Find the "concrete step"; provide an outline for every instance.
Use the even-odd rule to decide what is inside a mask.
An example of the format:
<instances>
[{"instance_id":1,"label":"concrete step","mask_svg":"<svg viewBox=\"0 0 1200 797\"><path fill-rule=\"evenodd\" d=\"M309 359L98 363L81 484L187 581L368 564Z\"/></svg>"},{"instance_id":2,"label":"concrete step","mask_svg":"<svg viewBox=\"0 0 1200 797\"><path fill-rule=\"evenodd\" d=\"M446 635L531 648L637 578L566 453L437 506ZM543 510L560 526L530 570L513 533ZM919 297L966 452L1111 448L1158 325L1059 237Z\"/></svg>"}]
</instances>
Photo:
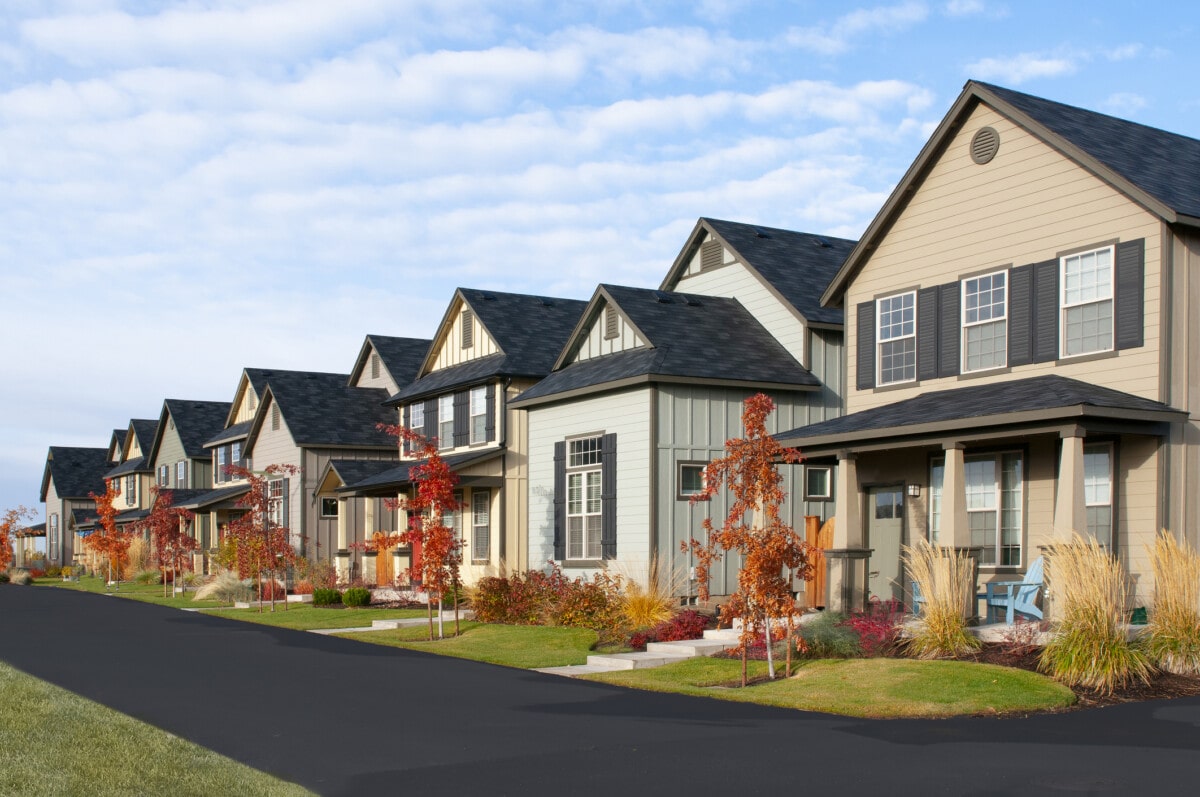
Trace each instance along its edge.
<instances>
[{"instance_id":1,"label":"concrete step","mask_svg":"<svg viewBox=\"0 0 1200 797\"><path fill-rule=\"evenodd\" d=\"M739 642L740 636L740 630L736 629L709 629L704 631L704 641L713 641L730 642L735 645Z\"/></svg>"},{"instance_id":2,"label":"concrete step","mask_svg":"<svg viewBox=\"0 0 1200 797\"><path fill-rule=\"evenodd\" d=\"M602 667L591 665L571 665L558 667L539 668L534 671L550 674L568 677L575 677L583 675L612 672L614 668L608 667Z\"/></svg>"},{"instance_id":3,"label":"concrete step","mask_svg":"<svg viewBox=\"0 0 1200 797\"><path fill-rule=\"evenodd\" d=\"M694 657L709 656L737 646L736 639L730 641L721 639L713 640L705 639L703 640L695 640L660 642L647 643L646 652L657 654Z\"/></svg>"},{"instance_id":4,"label":"concrete step","mask_svg":"<svg viewBox=\"0 0 1200 797\"><path fill-rule=\"evenodd\" d=\"M604 668L608 670L652 668L694 657L689 654L677 654L642 652L596 655L588 655L587 664L591 666Z\"/></svg>"}]
</instances>

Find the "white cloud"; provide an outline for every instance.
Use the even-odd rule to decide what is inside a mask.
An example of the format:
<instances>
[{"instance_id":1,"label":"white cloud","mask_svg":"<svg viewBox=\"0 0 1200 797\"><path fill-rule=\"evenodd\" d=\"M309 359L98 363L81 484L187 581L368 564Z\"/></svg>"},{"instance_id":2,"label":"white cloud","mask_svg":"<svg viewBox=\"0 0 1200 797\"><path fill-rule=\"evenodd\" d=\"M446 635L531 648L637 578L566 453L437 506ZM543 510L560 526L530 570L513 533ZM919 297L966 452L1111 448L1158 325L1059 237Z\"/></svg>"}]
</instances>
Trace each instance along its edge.
<instances>
[{"instance_id":1,"label":"white cloud","mask_svg":"<svg viewBox=\"0 0 1200 797\"><path fill-rule=\"evenodd\" d=\"M945 7L946 13L952 16L962 16L982 14L985 10L985 6L983 0L950 0Z\"/></svg>"},{"instance_id":2,"label":"white cloud","mask_svg":"<svg viewBox=\"0 0 1200 797\"><path fill-rule=\"evenodd\" d=\"M909 2L898 5L856 10L840 17L829 26L803 27L793 27L787 31L785 39L790 45L822 55L838 55L848 50L856 38L875 32L893 34L901 32L924 20L928 13L926 6L918 2Z\"/></svg>"},{"instance_id":3,"label":"white cloud","mask_svg":"<svg viewBox=\"0 0 1200 797\"><path fill-rule=\"evenodd\" d=\"M1147 106L1147 101L1143 96L1133 93L1115 93L1108 96L1101 105L1104 109L1117 116L1130 117L1135 115Z\"/></svg>"},{"instance_id":4,"label":"white cloud","mask_svg":"<svg viewBox=\"0 0 1200 797\"><path fill-rule=\"evenodd\" d=\"M1077 68L1075 59L1068 56L1047 56L1031 53L1023 53L1014 56L997 58L985 58L967 65L966 69L968 76L984 80L995 80L1011 85L1018 85L1032 79L1048 77L1057 77L1074 73Z\"/></svg>"},{"instance_id":5,"label":"white cloud","mask_svg":"<svg viewBox=\"0 0 1200 797\"><path fill-rule=\"evenodd\" d=\"M1144 51L1143 45L1139 43L1130 43L1113 48L1106 52L1106 56L1109 60L1118 61L1128 60L1136 57Z\"/></svg>"}]
</instances>

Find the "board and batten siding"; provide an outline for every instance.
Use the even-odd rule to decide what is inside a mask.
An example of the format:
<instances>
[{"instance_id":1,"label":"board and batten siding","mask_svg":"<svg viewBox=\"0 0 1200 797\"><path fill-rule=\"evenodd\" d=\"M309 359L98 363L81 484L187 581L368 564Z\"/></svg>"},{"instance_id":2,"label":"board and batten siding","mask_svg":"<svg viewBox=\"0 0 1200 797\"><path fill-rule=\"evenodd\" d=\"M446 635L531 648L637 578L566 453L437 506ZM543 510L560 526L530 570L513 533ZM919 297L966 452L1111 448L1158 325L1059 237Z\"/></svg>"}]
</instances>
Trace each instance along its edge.
<instances>
[{"instance_id":1,"label":"board and batten siding","mask_svg":"<svg viewBox=\"0 0 1200 797\"><path fill-rule=\"evenodd\" d=\"M245 379L244 388L237 397L237 405L234 417L233 425L253 420L256 412L259 401L259 397L248 379Z\"/></svg>"},{"instance_id":2,"label":"board and batten siding","mask_svg":"<svg viewBox=\"0 0 1200 797\"><path fill-rule=\"evenodd\" d=\"M303 467L293 478L291 494L299 496L303 513L297 516L295 508L289 507L294 517L300 517L307 540L307 552L310 559L332 560L338 549L337 517L321 518L321 500L317 495L321 477L331 459L347 460L398 461L398 451L345 450L318 448L304 448L299 451ZM394 512L387 512L381 504L376 508L375 519L377 528L369 531L364 526L366 501L375 499L353 498L339 504L347 510L349 543L365 542L370 531L394 531ZM336 498L337 494L324 496Z\"/></svg>"},{"instance_id":3,"label":"board and batten siding","mask_svg":"<svg viewBox=\"0 0 1200 797\"><path fill-rule=\"evenodd\" d=\"M501 352L500 348L488 333L474 313L470 313L473 326L472 335L472 345L464 348L462 344L463 323L463 312L465 305L458 302L446 333L440 342L440 346L430 370L432 372Z\"/></svg>"},{"instance_id":4,"label":"board and batten siding","mask_svg":"<svg viewBox=\"0 0 1200 797\"><path fill-rule=\"evenodd\" d=\"M188 461L188 484L183 486L189 489L192 482L192 471L194 464L191 460L188 460L179 436L177 429L171 427L171 420L168 412L166 424L155 460L152 464L153 470L153 483L157 485L159 467L166 465L169 470L168 488L176 488L176 463L182 460Z\"/></svg>"},{"instance_id":5,"label":"board and batten siding","mask_svg":"<svg viewBox=\"0 0 1200 797\"><path fill-rule=\"evenodd\" d=\"M250 467L256 471L262 471L272 465L291 465L298 469L296 474L282 477L288 479L288 527L294 541L305 532L303 522L304 502L302 498L302 482L300 470L302 463L301 450L294 442L286 422L280 412L279 429L272 429L272 406L263 407L265 417L251 450L243 451L243 457L248 457L251 462Z\"/></svg>"},{"instance_id":6,"label":"board and batten siding","mask_svg":"<svg viewBox=\"0 0 1200 797\"><path fill-rule=\"evenodd\" d=\"M650 442L651 388L637 388L546 406L536 406L528 409L529 449L529 562L532 569L543 569L546 562L554 559L554 445L569 438L616 433L616 516L617 554L610 566L624 572L641 572L647 567L650 554ZM573 576L589 571L564 566L564 571Z\"/></svg>"},{"instance_id":7,"label":"board and batten siding","mask_svg":"<svg viewBox=\"0 0 1200 797\"><path fill-rule=\"evenodd\" d=\"M1189 412L1189 422L1172 427L1168 457L1169 480L1163 493L1164 525L1187 538L1194 547L1200 547L1200 491L1194 488L1200 481L1200 314L1194 310L1200 307L1200 235L1176 231L1171 237L1170 273L1163 281L1162 300L1167 311L1163 313L1164 336L1169 343L1163 346L1164 355L1163 402Z\"/></svg>"},{"instance_id":8,"label":"board and batten siding","mask_svg":"<svg viewBox=\"0 0 1200 797\"><path fill-rule=\"evenodd\" d=\"M859 305L885 295L943 284L970 275L1057 259L1060 252L1118 241L1144 240L1144 345L1118 351L1112 358L1061 359L970 375L972 385L1055 373L1152 399L1159 400L1160 282L1162 255L1161 222L1152 214L987 106L980 105L956 134L848 288L844 301L846 312L848 385L857 384ZM855 412L961 384L957 377L942 377L882 390L852 389L847 396L847 412ZM991 162L978 166L969 155L969 142L981 126L992 126L1000 135L999 151Z\"/></svg>"},{"instance_id":9,"label":"board and batten siding","mask_svg":"<svg viewBox=\"0 0 1200 797\"><path fill-rule=\"evenodd\" d=\"M570 362L578 362L618 352L646 347L647 343L615 308L605 303L596 315L587 335L571 358ZM610 312L616 313L616 335L610 338L606 334L606 315Z\"/></svg>"}]
</instances>

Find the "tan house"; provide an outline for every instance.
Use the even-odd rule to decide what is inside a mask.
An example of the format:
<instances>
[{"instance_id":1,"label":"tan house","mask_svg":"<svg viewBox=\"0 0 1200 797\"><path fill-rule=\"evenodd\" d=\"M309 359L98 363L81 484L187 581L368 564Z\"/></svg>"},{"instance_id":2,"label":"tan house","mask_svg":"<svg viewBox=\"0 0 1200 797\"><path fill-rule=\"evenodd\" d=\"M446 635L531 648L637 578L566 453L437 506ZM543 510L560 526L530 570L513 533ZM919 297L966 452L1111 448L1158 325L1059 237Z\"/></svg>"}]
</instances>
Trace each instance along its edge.
<instances>
[{"instance_id":1,"label":"tan house","mask_svg":"<svg viewBox=\"0 0 1200 797\"><path fill-rule=\"evenodd\" d=\"M1091 535L1116 552L1135 580L1140 602L1152 592L1146 548L1161 527L1195 542L1200 520L1200 431L1194 419L1200 400L1200 369L1196 366L1200 324L1192 309L1200 305L1200 141L982 83L970 81L826 290L821 302L847 311L846 416L779 436L814 462L836 463L836 534L828 559L830 597L835 608L860 608L868 599L909 598L899 547L921 536L977 556L981 580L1011 580L1039 556L1040 547L1073 531Z\"/></svg>"},{"instance_id":2,"label":"tan house","mask_svg":"<svg viewBox=\"0 0 1200 797\"><path fill-rule=\"evenodd\" d=\"M75 517L94 513L95 505L90 493L103 494L105 489L105 474L113 465L109 458L111 449L51 446L48 451L41 484L40 501L45 504L44 509L46 545L46 561L49 566L72 565L82 553L74 527ZM18 565L25 564L26 546L20 545L16 552Z\"/></svg>"},{"instance_id":3,"label":"tan house","mask_svg":"<svg viewBox=\"0 0 1200 797\"><path fill-rule=\"evenodd\" d=\"M116 466L103 475L107 482L115 482L120 494L113 500L118 513L115 521L119 527L128 527L144 519L150 512L153 481L153 468L148 455L157 432L157 419L132 419L123 438L119 457Z\"/></svg>"}]
</instances>

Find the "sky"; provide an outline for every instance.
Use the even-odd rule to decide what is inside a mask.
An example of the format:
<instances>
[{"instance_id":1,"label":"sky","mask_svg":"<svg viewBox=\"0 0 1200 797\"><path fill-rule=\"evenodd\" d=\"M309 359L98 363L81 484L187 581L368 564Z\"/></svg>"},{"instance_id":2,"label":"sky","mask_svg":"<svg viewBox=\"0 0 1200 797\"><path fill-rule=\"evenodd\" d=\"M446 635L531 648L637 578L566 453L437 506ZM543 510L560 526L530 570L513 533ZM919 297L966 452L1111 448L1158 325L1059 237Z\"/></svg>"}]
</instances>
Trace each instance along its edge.
<instances>
[{"instance_id":1,"label":"sky","mask_svg":"<svg viewBox=\"0 0 1200 797\"><path fill-rule=\"evenodd\" d=\"M6 377L0 393L0 510L22 504L36 508L48 446L107 446L112 430L159 414L164 397L230 401L243 366L349 372L366 333L431 338L457 286L588 299L599 282L657 287L701 215L854 239L864 230L969 79L977 79L1200 138L1200 50L1194 46L1200 14L1189 4L1155 15L1129 3L953 0L866 3L607 0L579 3L508 0L323 0L154 2L5 0L0 9L0 351Z\"/></svg>"}]
</instances>

